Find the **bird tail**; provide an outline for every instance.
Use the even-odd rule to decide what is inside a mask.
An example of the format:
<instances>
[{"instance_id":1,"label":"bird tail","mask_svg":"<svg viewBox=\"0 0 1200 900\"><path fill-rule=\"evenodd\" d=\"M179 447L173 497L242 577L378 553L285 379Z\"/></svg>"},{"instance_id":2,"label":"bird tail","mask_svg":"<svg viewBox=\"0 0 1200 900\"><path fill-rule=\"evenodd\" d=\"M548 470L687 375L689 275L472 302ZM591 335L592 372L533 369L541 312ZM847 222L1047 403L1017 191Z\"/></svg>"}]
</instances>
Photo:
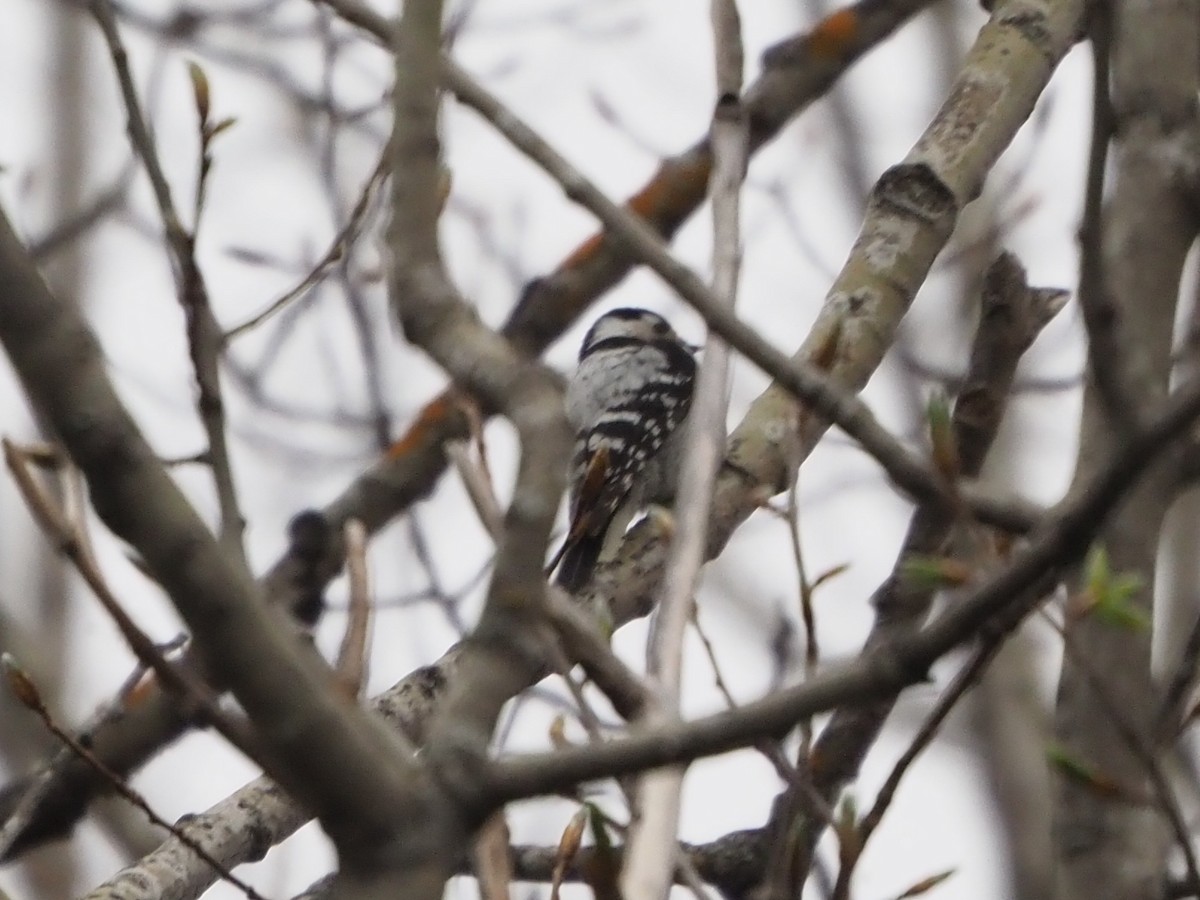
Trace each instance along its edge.
<instances>
[{"instance_id":1,"label":"bird tail","mask_svg":"<svg viewBox=\"0 0 1200 900\"><path fill-rule=\"evenodd\" d=\"M576 593L588 583L599 559L604 545L604 535L589 535L585 534L576 539L568 539L560 554L561 560L556 578L557 584L569 593Z\"/></svg>"}]
</instances>

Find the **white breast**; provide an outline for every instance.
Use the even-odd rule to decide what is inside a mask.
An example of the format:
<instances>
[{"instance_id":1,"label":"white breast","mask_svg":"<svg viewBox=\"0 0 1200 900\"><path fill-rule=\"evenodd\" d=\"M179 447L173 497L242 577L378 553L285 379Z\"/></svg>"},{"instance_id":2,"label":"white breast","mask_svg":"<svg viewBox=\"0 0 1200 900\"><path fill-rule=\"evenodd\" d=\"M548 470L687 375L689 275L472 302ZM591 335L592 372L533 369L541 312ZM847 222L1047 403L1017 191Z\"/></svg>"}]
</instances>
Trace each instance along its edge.
<instances>
[{"instance_id":1,"label":"white breast","mask_svg":"<svg viewBox=\"0 0 1200 900\"><path fill-rule=\"evenodd\" d=\"M594 353L583 360L567 387L565 398L568 419L578 432L586 431L599 419L604 411L627 404L648 384L654 384L656 374L667 366L666 355L650 344L633 347L625 347Z\"/></svg>"}]
</instances>

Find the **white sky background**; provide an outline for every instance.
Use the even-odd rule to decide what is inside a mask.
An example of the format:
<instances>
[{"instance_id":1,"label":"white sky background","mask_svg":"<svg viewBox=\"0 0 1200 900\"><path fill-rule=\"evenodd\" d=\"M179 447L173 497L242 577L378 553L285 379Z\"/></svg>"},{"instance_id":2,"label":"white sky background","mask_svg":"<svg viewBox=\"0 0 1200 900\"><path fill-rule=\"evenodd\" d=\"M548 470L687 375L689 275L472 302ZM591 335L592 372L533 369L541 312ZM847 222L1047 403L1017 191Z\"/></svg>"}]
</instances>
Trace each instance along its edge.
<instances>
[{"instance_id":1,"label":"white sky background","mask_svg":"<svg viewBox=\"0 0 1200 900\"><path fill-rule=\"evenodd\" d=\"M314 39L250 40L248 28L222 27L200 32L201 49L160 45L132 27L124 30L138 82L148 93L162 156L181 208L189 210L196 151L194 112L184 61L198 59L212 81L213 117L239 120L218 141L198 251L219 320L233 326L296 283L329 244L375 161L387 119L377 112L338 139L335 164L340 195L334 215L321 178L322 127L285 92L211 51L268 59L309 92L320 92L324 64ZM713 80L707 2L618 0L480 0L455 46L455 56L599 185L621 198L641 185L664 156L692 144L708 126ZM234 458L253 564L260 572L282 551L289 517L330 501L375 455L361 358L343 297L333 281L317 298L264 384L273 401L305 410L303 419L263 409L226 381ZM738 312L785 350L799 345L857 231L860 198L848 196L838 162L842 149L825 101L791 124L751 165L744 203L745 258ZM85 304L123 396L164 458L193 454L202 447L179 308L148 187L139 171L127 210L84 237ZM455 179L442 233L454 279L490 325L503 322L524 280L552 270L595 224L472 113L449 104L444 115L446 155ZM84 199L110 184L129 156L115 80L97 31L86 17L87 158L81 172L52 171L57 123L53 43L60 6L48 0L7 0L0 51L0 199L21 233L34 240L55 224L54 180L78 177ZM958 871L933 897L1000 898L1005 892L980 773L955 722L911 772L858 870L856 897L883 899L940 870ZM834 433L803 467L801 529L810 574L847 562L850 571L819 590L817 612L823 652L829 660L856 651L871 619L866 598L890 568L910 510L863 455ZM1025 128L990 178L984 200L1008 226L1003 243L1021 256L1034 283L1073 288L1090 81L1087 55L1076 50L1062 65L1039 109L1040 129ZM761 513L740 530L724 557L706 571L700 609L728 684L740 700L758 697L771 684L771 634L782 615L798 627L795 575L784 525ZM905 154L942 100L946 67L928 13L862 62L840 83L860 130L865 174L871 181ZM1067 484L1074 453L1078 397L1073 391L1025 394L1014 404L998 454L1002 469L1034 500L1053 501ZM682 837L695 842L763 822L778 784L766 763L749 753L698 763L687 780ZM202 810L253 776L253 768L208 735L194 735L149 765L133 782L167 819ZM74 583L68 682L59 706L63 722L78 723L117 689L132 659L99 607ZM446 589L461 591L486 562L488 543L454 478L445 478L418 512ZM422 604L381 611L376 621L371 693L438 656L456 635L439 608ZM394 435L442 384L437 371L405 345L387 321L383 291L376 280L367 293ZM955 368L963 359L957 269L940 264L904 326L907 344L930 365ZM0 602L31 628L35 615L21 606L38 537L6 477L0 479ZM286 897L328 870L324 841L312 826L248 872L270 896ZM180 630L174 611L97 528L104 571L144 628L164 641ZM386 55L356 39L334 67L335 96L343 106L367 109L380 102L389 77ZM375 540L370 557L381 602L429 586L403 522ZM742 2L749 81L764 47L812 23L810 7L785 0ZM1083 364L1074 306L1048 327L1022 367L1022 377L1071 378ZM865 809L936 689L918 688L866 765L857 796ZM645 305L669 314L684 334L700 342L700 322L649 273L637 272L603 300L603 306ZM917 427L911 386L889 358L864 395L884 423L910 437ZM557 801L517 807L510 814L516 840L553 842L574 809ZM122 863L94 826L83 825L73 838L85 851L78 890L97 884ZM0 432L20 440L33 437L31 419L6 363L0 361ZM689 643L687 713L720 708L709 667L694 640ZM705 209L673 244L683 259L707 273L710 229ZM544 703L525 704L511 736L513 747L543 746L550 715ZM493 469L507 492L514 457L510 432L499 422L487 431ZM735 424L766 380L743 363L735 369L730 422ZM205 470L186 466L177 479L212 522L216 506ZM254 367L279 320L234 344L234 359ZM958 0L951 13L964 50L984 17L975 6ZM280 3L270 22L297 30L313 18L310 3ZM645 626L635 623L615 641L625 658L640 666ZM584 325L551 349L550 363L569 369ZM951 248L975 240L988 217L969 210ZM355 272L379 271L374 239L363 242L352 263ZM323 620L321 646L335 648L345 619L334 609ZM162 22L174 5L142 0L133 7ZM13 868L0 873L0 886L21 897L25 882ZM471 622L482 594L477 587L460 607ZM246 9L254 4L223 1L205 8ZM235 250L279 262L248 264ZM335 607L345 596L340 581L328 593ZM219 886L212 897L240 896Z\"/></svg>"}]
</instances>

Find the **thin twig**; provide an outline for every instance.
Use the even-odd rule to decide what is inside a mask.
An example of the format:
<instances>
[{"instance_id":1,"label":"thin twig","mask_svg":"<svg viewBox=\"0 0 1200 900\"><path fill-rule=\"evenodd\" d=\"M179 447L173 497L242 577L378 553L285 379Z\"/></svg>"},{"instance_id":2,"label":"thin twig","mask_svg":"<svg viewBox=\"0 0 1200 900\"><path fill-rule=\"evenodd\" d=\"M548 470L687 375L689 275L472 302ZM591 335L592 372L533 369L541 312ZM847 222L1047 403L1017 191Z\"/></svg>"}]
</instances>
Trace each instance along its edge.
<instances>
[{"instance_id":1,"label":"thin twig","mask_svg":"<svg viewBox=\"0 0 1200 900\"><path fill-rule=\"evenodd\" d=\"M797 477L789 489L786 516L794 562L797 574L801 616L805 629L805 676L810 677L815 673L820 661L820 649L816 626L813 599L815 585L809 581L804 560L799 524L799 481Z\"/></svg>"},{"instance_id":2,"label":"thin twig","mask_svg":"<svg viewBox=\"0 0 1200 900\"><path fill-rule=\"evenodd\" d=\"M1103 240L1104 236L1103 195L1109 144L1113 133L1114 121L1109 89L1113 7L1111 0L1096 0L1089 5L1088 23L1093 60L1092 135L1088 161L1083 215L1079 235L1081 253L1078 295L1088 336L1089 370L1110 420L1118 427L1127 428L1138 423L1143 407L1137 400L1128 377L1130 356L1127 343L1123 340L1118 308L1111 295L1104 272Z\"/></svg>"},{"instance_id":3,"label":"thin twig","mask_svg":"<svg viewBox=\"0 0 1200 900\"><path fill-rule=\"evenodd\" d=\"M716 654L714 645L701 625L697 608L693 605L691 622L704 651L714 675L714 684L726 703L731 708L738 705L723 676Z\"/></svg>"},{"instance_id":4,"label":"thin twig","mask_svg":"<svg viewBox=\"0 0 1200 900\"><path fill-rule=\"evenodd\" d=\"M956 674L951 683L941 695L909 745L896 763L878 792L874 804L858 825L853 854L839 872L832 900L847 900L853 871L867 844L890 806L901 781L917 758L932 742L938 731L959 701L977 682L1002 645L1005 635L990 632L976 648L968 661Z\"/></svg>"},{"instance_id":5,"label":"thin twig","mask_svg":"<svg viewBox=\"0 0 1200 900\"><path fill-rule=\"evenodd\" d=\"M219 536L223 547L233 560L246 567L247 562L242 541L246 524L239 508L225 430L224 405L221 394L219 365L224 341L220 327L213 314L204 280L195 257L196 234L188 232L181 222L150 131L142 113L128 59L109 0L91 0L90 9L103 34L112 58L127 116L127 129L133 149L141 159L151 183L179 283L179 300L186 316L188 345L198 389L197 407L209 444L207 459L213 474L221 517ZM207 142L211 135L203 107L201 113L202 177L207 171L203 158L207 151Z\"/></svg>"},{"instance_id":6,"label":"thin twig","mask_svg":"<svg viewBox=\"0 0 1200 900\"><path fill-rule=\"evenodd\" d=\"M325 253L301 281L247 320L227 330L222 339L227 343L259 326L296 300L304 296L324 279L345 257L362 232L372 201L378 193L389 171L392 152L389 144L384 149L372 172L366 181L346 222L334 237Z\"/></svg>"},{"instance_id":7,"label":"thin twig","mask_svg":"<svg viewBox=\"0 0 1200 900\"><path fill-rule=\"evenodd\" d=\"M209 853L202 845L183 830L159 816L142 796L128 785L119 774L109 767L87 747L58 725L45 705L36 686L30 677L8 653L4 653L0 659L11 690L20 702L39 717L47 729L74 754L85 762L106 780L114 790L130 803L143 811L152 823L164 829L191 850L216 872L220 878L235 886L250 900L266 900L246 882L238 878Z\"/></svg>"},{"instance_id":8,"label":"thin twig","mask_svg":"<svg viewBox=\"0 0 1200 900\"><path fill-rule=\"evenodd\" d=\"M30 239L28 247L31 257L39 264L44 264L52 256L78 239L109 216L122 211L126 204L129 187L136 169L136 162L131 159L124 163L120 172L113 180L111 184L94 197L89 203L69 217L55 224L41 236Z\"/></svg>"},{"instance_id":9,"label":"thin twig","mask_svg":"<svg viewBox=\"0 0 1200 900\"><path fill-rule=\"evenodd\" d=\"M188 668L174 665L165 658L159 648L131 618L110 588L78 527L63 516L29 470L20 448L6 438L0 441L6 462L18 489L35 519L52 542L72 563L110 617L139 661L154 672L166 687L174 692L203 719L252 760L261 762L262 754L254 735L241 720L234 719L221 710L218 699L211 689Z\"/></svg>"},{"instance_id":10,"label":"thin twig","mask_svg":"<svg viewBox=\"0 0 1200 900\"><path fill-rule=\"evenodd\" d=\"M492 538L498 541L502 534L504 517L487 469L482 462L477 462L471 458L464 441L451 441L446 444L445 448L447 456L458 472L469 497L485 529Z\"/></svg>"},{"instance_id":11,"label":"thin twig","mask_svg":"<svg viewBox=\"0 0 1200 900\"><path fill-rule=\"evenodd\" d=\"M761 740L753 746L772 766L781 780L804 794L805 798L811 801L814 811L825 818L831 818L832 810L816 791L810 776L789 762L777 743L772 740ZM733 696L726 683L719 667L713 644L701 627L698 615L694 615L692 622L714 673L715 684L729 708L735 708L740 705Z\"/></svg>"},{"instance_id":12,"label":"thin twig","mask_svg":"<svg viewBox=\"0 0 1200 900\"><path fill-rule=\"evenodd\" d=\"M605 695L617 713L628 721L640 719L658 700L644 681L616 656L597 628L596 622L590 618L557 586L551 585L548 591L548 614L569 659L581 665L588 677Z\"/></svg>"},{"instance_id":13,"label":"thin twig","mask_svg":"<svg viewBox=\"0 0 1200 900\"><path fill-rule=\"evenodd\" d=\"M978 475L1000 423L1020 356L1065 302L1064 292L1029 287L1021 264L1009 254L1001 254L987 271L981 294L981 312L972 347L967 374L960 384L952 416L954 450L960 475ZM927 617L935 588L906 576L905 567L912 559L938 554L961 521L956 501L922 504L913 516L891 575L878 587L870 599L877 613L866 647L884 644L895 636L914 632ZM821 795L831 802L843 785L854 777L868 748L874 743L894 701L890 699L838 710L822 732L810 757L813 778ZM780 833L771 850L777 857L771 869L782 878L803 878L807 873L816 844L827 823L814 817L797 829L791 822L796 813L784 804L778 805Z\"/></svg>"},{"instance_id":14,"label":"thin twig","mask_svg":"<svg viewBox=\"0 0 1200 900\"><path fill-rule=\"evenodd\" d=\"M68 747L60 747L36 774L27 779L22 788L20 798L4 819L0 832L0 859L8 859L13 851L27 836L27 829L35 822L41 806L51 796L64 769L77 758ZM144 684L148 667L138 659L133 670L116 692L114 702L101 705L77 730L80 735L92 736L108 722L123 718L140 685ZM182 636L160 648L164 654L178 650L186 640Z\"/></svg>"},{"instance_id":15,"label":"thin twig","mask_svg":"<svg viewBox=\"0 0 1200 900\"><path fill-rule=\"evenodd\" d=\"M819 646L816 627L812 586L807 576L800 533L799 512L799 469L788 490L787 521L793 557L797 575L801 617L804 626L805 642L805 677L810 678L815 675L819 662ZM813 733L811 719L806 719L799 724L800 742L796 756L798 769L807 769L807 761L810 757ZM811 783L811 778L805 778L806 783Z\"/></svg>"},{"instance_id":16,"label":"thin twig","mask_svg":"<svg viewBox=\"0 0 1200 900\"><path fill-rule=\"evenodd\" d=\"M352 697L361 697L368 675L368 648L373 608L369 575L366 556L367 542L366 530L360 521L351 518L343 527L346 550L346 562L349 590L348 621L339 651L335 669Z\"/></svg>"},{"instance_id":17,"label":"thin twig","mask_svg":"<svg viewBox=\"0 0 1200 900\"><path fill-rule=\"evenodd\" d=\"M7 857L13 847L36 815L54 780L57 768L55 759L42 768L23 789L20 798L0 826L0 858Z\"/></svg>"},{"instance_id":18,"label":"thin twig","mask_svg":"<svg viewBox=\"0 0 1200 900\"><path fill-rule=\"evenodd\" d=\"M674 719L679 716L684 636L692 614L699 571L706 557L706 539L715 477L725 453L729 347L716 333L709 331L686 428L686 442L675 506L675 533L670 544L656 622L647 652L647 673L661 699L654 712ZM713 213L713 299L730 312L735 304L741 256L739 209L741 185L746 171L748 135L746 113L741 101L743 58L740 18L735 0L712 0L711 13L714 36L717 95L712 128L714 166L711 186ZM684 768L649 771L640 779L638 793L639 810L627 844L620 881L623 895L650 898L665 897L673 880L674 856L669 849L676 844Z\"/></svg>"},{"instance_id":19,"label":"thin twig","mask_svg":"<svg viewBox=\"0 0 1200 900\"><path fill-rule=\"evenodd\" d=\"M800 741L795 755L796 763L790 768L795 774L784 780L786 788L776 799L772 808L771 822L789 820L798 810L823 826L835 824L835 812L831 804L833 798L822 793L813 778L812 717L805 717L798 722ZM799 475L798 470L789 488L787 508L780 514L787 524L799 586L800 610L805 629L805 671L807 680L815 676L819 657L812 597L814 586L808 579L802 549L799 527ZM764 897L786 896L796 892L806 874L797 867L797 833L792 829L786 829L778 839L769 844L762 881ZM850 850L842 829L834 828L834 833L839 843L839 855L844 859ZM767 503L766 507L775 512L774 507Z\"/></svg>"},{"instance_id":20,"label":"thin twig","mask_svg":"<svg viewBox=\"0 0 1200 900\"><path fill-rule=\"evenodd\" d=\"M582 665L587 675L601 690L619 713L628 720L640 719L653 712L661 700L647 685L615 655L590 621L560 588L550 586L550 619L558 632L566 654ZM590 705L580 686L570 674L568 661L564 657L558 665L569 690L578 705L580 720L593 744L603 740L599 719ZM701 900L705 900L708 894L687 853L677 840L672 840L669 851L673 863L669 870ZM617 779L617 783L632 812L635 804L636 787L630 779Z\"/></svg>"},{"instance_id":21,"label":"thin twig","mask_svg":"<svg viewBox=\"0 0 1200 900\"><path fill-rule=\"evenodd\" d=\"M1156 719L1155 730L1157 740L1164 746L1174 741L1180 729L1187 724L1184 718L1184 705L1189 691L1195 680L1200 662L1200 612L1194 619L1179 660L1169 681Z\"/></svg>"}]
</instances>

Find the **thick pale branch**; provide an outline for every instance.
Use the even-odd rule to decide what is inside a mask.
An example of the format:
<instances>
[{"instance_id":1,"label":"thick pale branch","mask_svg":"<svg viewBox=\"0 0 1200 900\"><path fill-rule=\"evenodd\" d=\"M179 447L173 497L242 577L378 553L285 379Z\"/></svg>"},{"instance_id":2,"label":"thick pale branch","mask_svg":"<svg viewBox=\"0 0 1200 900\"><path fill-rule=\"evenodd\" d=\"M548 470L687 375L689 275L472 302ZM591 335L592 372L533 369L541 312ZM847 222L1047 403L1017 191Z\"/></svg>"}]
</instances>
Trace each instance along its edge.
<instances>
[{"instance_id":1,"label":"thick pale branch","mask_svg":"<svg viewBox=\"0 0 1200 900\"><path fill-rule=\"evenodd\" d=\"M1112 21L1111 84L1097 84L1098 109L1112 114L1113 140L1107 200L1099 209L1105 129L1097 130L1084 235L1087 241L1080 279L1099 315L1089 315L1090 364L1083 400L1075 480L1085 482L1123 440L1134 410L1112 409L1132 396L1143 411L1168 392L1177 373L1172 357L1181 276L1200 226L1195 200L1179 177L1178 154L1200 123L1196 93L1200 87L1200 3L1195 0L1149 0L1135 3L1101 2L1095 16L1097 52L1104 52L1104 26ZM1115 783L1147 791L1155 776L1098 698L1086 667L1093 666L1100 688L1127 717L1138 740L1152 744L1162 689L1152 670L1152 629L1115 627L1101 616L1085 615L1070 623L1074 653L1065 653L1055 709L1055 738L1064 751ZM1058 772L1055 779L1054 847L1061 900L1088 900L1096 896L1125 900L1159 894L1170 851L1168 818L1157 804L1131 804ZM1151 619L1159 605L1155 596L1163 519L1180 491L1170 470L1171 461L1129 493L1100 536L1113 572L1137 573L1143 585L1122 601L1132 610ZM1102 105L1111 87L1111 110Z\"/></svg>"},{"instance_id":2,"label":"thick pale branch","mask_svg":"<svg viewBox=\"0 0 1200 900\"><path fill-rule=\"evenodd\" d=\"M553 372L521 355L505 338L486 328L453 287L441 261L437 230L440 209L437 116L442 3L432 1L406 5L395 38L396 74L394 100L392 192L390 302L407 337L431 355L457 383L490 409L502 411L517 429L521 450L513 499L507 511L483 614L460 660L458 681L449 691L431 727L424 756L453 800L433 809L410 809L400 840L431 826L442 835L445 846L423 858L415 854L394 876L405 890L428 889L450 877L453 859L467 851L468 829L478 824L475 796L495 724L503 705L540 675L546 656L545 586L543 560L565 483L571 436L563 408L561 382Z\"/></svg>"},{"instance_id":3,"label":"thick pale branch","mask_svg":"<svg viewBox=\"0 0 1200 900\"><path fill-rule=\"evenodd\" d=\"M718 334L709 332L688 418L687 442L675 506L675 531L665 569L663 590L647 656L647 672L661 700L645 723L678 719L685 631L694 614L696 586L703 563L712 490L725 448L730 349ZM747 135L745 113L741 100L743 55L740 17L734 0L713 0L712 11L717 97L711 134L714 161L712 181L713 237L713 303L732 313L736 300L741 257L740 193L747 162ZM627 853L621 875L621 888L623 895L665 899L674 876L679 815L684 772L680 767L649 772L638 781L637 815L627 840Z\"/></svg>"}]
</instances>

